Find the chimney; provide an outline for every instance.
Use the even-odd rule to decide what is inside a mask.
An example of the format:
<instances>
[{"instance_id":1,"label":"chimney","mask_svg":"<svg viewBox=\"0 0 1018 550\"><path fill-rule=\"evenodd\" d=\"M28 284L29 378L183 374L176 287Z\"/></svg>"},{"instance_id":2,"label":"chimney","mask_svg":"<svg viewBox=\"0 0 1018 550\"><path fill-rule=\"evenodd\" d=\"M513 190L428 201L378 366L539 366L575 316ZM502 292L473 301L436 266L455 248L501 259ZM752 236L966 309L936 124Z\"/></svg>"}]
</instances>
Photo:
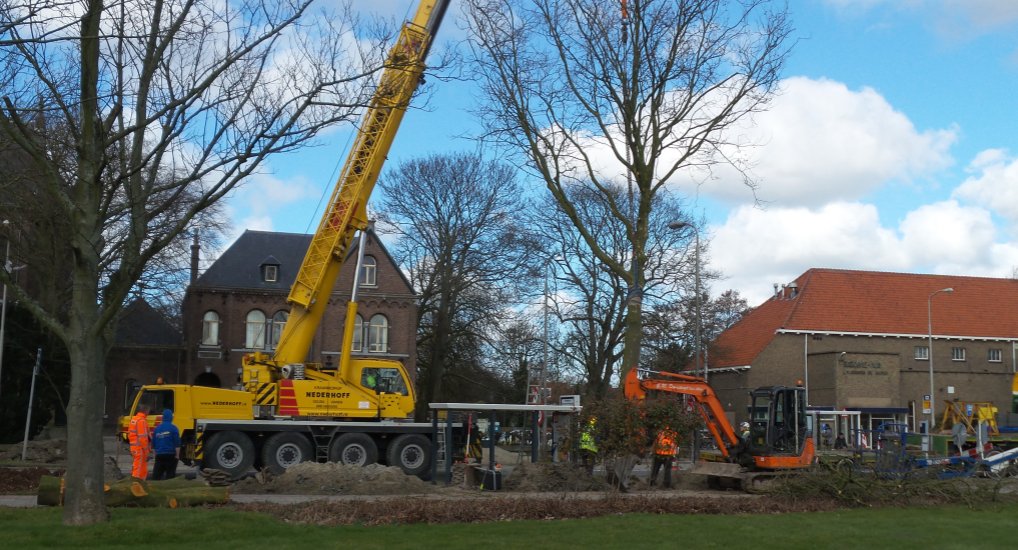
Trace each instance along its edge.
<instances>
[{"instance_id":1,"label":"chimney","mask_svg":"<svg viewBox=\"0 0 1018 550\"><path fill-rule=\"evenodd\" d=\"M194 231L193 240L191 247L190 277L190 283L194 283L198 276L199 254L200 248L198 231Z\"/></svg>"},{"instance_id":2,"label":"chimney","mask_svg":"<svg viewBox=\"0 0 1018 550\"><path fill-rule=\"evenodd\" d=\"M797 283L792 282L787 285L787 287L789 290L789 299L793 299L797 297L798 292Z\"/></svg>"},{"instance_id":3,"label":"chimney","mask_svg":"<svg viewBox=\"0 0 1018 550\"><path fill-rule=\"evenodd\" d=\"M774 292L774 296L777 297L779 297L779 283L773 283Z\"/></svg>"}]
</instances>

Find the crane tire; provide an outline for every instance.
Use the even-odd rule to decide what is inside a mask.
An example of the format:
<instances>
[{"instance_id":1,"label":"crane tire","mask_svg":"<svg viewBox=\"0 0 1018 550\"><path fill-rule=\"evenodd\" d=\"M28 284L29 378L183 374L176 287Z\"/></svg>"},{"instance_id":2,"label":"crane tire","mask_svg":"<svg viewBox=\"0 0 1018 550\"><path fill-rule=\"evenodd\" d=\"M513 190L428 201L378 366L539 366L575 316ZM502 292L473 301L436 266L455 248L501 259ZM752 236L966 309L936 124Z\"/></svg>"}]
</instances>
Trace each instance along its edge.
<instances>
[{"instance_id":1,"label":"crane tire","mask_svg":"<svg viewBox=\"0 0 1018 550\"><path fill-rule=\"evenodd\" d=\"M205 447L204 458L204 467L224 471L234 480L242 478L252 468L255 458L255 450L253 442L246 434L238 431L226 431L213 434L209 439Z\"/></svg>"},{"instance_id":2,"label":"crane tire","mask_svg":"<svg viewBox=\"0 0 1018 550\"><path fill-rule=\"evenodd\" d=\"M290 467L302 462L314 460L314 450L310 441L304 435L294 432L279 432L269 437L262 446L261 457L262 464L274 474L280 474Z\"/></svg>"},{"instance_id":3,"label":"crane tire","mask_svg":"<svg viewBox=\"0 0 1018 550\"><path fill-rule=\"evenodd\" d=\"M329 460L343 464L362 466L376 463L378 459L378 448L371 436L361 433L346 433L335 438L329 447Z\"/></svg>"},{"instance_id":4,"label":"crane tire","mask_svg":"<svg viewBox=\"0 0 1018 550\"><path fill-rule=\"evenodd\" d=\"M405 434L398 437L389 444L387 451L387 462L389 466L397 466L407 475L421 476L431 471L431 452L432 448L431 441L425 436L418 434Z\"/></svg>"}]
</instances>

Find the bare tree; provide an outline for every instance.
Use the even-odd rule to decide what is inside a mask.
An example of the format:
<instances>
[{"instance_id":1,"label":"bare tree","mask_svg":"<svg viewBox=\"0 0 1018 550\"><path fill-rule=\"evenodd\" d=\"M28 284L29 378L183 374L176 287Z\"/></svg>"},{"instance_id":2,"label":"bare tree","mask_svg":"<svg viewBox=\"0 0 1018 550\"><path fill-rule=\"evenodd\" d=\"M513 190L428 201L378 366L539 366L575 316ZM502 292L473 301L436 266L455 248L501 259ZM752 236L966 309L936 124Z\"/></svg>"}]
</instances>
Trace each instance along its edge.
<instances>
[{"instance_id":1,"label":"bare tree","mask_svg":"<svg viewBox=\"0 0 1018 550\"><path fill-rule=\"evenodd\" d=\"M65 287L70 295L59 311L15 287L16 298L67 346L73 379L68 404L68 454L64 522L75 526L107 520L103 494L102 429L106 356L112 342L112 326L126 298L152 261L206 212L273 154L297 149L312 140L322 128L351 118L369 96L372 72L380 68L385 40L360 40L351 13L312 13L310 0L243 0L225 3L202 0L22 0L0 5L0 81L3 91L0 132L29 159L36 185L60 221L55 234L70 251ZM41 133L33 122L41 118L64 131Z\"/></svg>"},{"instance_id":2,"label":"bare tree","mask_svg":"<svg viewBox=\"0 0 1018 550\"><path fill-rule=\"evenodd\" d=\"M621 3L598 0L466 0L474 63L487 95L479 113L486 126L486 135L526 161L522 163L545 184L595 256L629 286L622 369L628 369L638 363L641 338L641 294L647 262L648 223L655 195L671 180L690 176L690 170L733 161L729 151L739 146L737 133L727 131L743 117L763 107L774 90L786 55L785 42L790 29L781 7L770 12L767 0L633 0ZM604 248L576 211L567 192L568 184L578 181L589 182L609 200L609 215L625 228L630 250L625 257ZM609 192L611 181L627 181L629 193L618 199Z\"/></svg>"},{"instance_id":3,"label":"bare tree","mask_svg":"<svg viewBox=\"0 0 1018 550\"><path fill-rule=\"evenodd\" d=\"M528 247L530 241L519 213L521 208L520 192L513 169L507 165L482 159L478 154L435 155L402 163L379 183L384 195L380 208L381 223L400 237L392 252L409 273L413 287L419 294L419 403L423 408L431 400L442 398L444 380L458 368L453 356L459 340L475 347L488 341L488 332L501 315L534 258Z\"/></svg>"},{"instance_id":4,"label":"bare tree","mask_svg":"<svg viewBox=\"0 0 1018 550\"><path fill-rule=\"evenodd\" d=\"M542 248L554 267L556 285L555 310L557 320L565 325L567 335L556 352L567 355L570 363L581 366L589 398L603 398L610 387L612 377L623 354L623 337L626 325L626 282L590 252L587 242L570 217L549 197L537 218ZM669 223L685 221L682 202L670 192L662 191L656 195L648 222L647 262L645 266L641 302L654 306L676 300L687 279L692 280L693 271L692 248L694 241L691 233L669 229ZM565 189L573 208L574 214L602 250L607 251L620 261L630 252L625 226L610 215L611 203L619 201L626 193L625 187L609 183L602 191L590 185L570 184Z\"/></svg>"}]
</instances>

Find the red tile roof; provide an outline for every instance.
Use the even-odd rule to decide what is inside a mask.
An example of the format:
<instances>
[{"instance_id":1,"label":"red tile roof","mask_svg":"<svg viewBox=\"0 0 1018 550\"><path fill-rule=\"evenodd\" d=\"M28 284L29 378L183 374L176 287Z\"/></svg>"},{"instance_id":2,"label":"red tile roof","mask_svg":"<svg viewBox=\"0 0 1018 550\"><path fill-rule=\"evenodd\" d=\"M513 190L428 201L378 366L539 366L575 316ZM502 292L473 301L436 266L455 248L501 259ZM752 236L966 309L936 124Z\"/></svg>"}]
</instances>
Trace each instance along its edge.
<instances>
[{"instance_id":1,"label":"red tile roof","mask_svg":"<svg viewBox=\"0 0 1018 550\"><path fill-rule=\"evenodd\" d=\"M1012 279L894 273L813 268L795 279L795 296L789 287L780 296L773 296L719 336L712 346L717 348L710 362L712 367L747 366L770 342L778 329L814 332L917 336L928 335L928 302L932 293L945 288L953 288L953 292L937 294L932 303L933 335L971 338L1018 339L1018 280Z\"/></svg>"}]
</instances>

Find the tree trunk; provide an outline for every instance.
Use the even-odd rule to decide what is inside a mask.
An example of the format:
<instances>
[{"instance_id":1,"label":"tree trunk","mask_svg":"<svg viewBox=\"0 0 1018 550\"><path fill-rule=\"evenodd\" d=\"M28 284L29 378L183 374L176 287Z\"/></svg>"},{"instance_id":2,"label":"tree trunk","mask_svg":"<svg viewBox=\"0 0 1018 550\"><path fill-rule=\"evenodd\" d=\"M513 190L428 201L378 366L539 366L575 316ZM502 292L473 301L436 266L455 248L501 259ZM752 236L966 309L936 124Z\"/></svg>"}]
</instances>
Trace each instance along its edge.
<instances>
[{"instance_id":1,"label":"tree trunk","mask_svg":"<svg viewBox=\"0 0 1018 550\"><path fill-rule=\"evenodd\" d=\"M78 140L77 180L72 184L71 197L77 207L72 211L70 243L73 255L72 293L67 330L65 337L71 364L71 387L67 410L68 426L68 456L72 457L66 472L65 503L63 521L65 525L88 525L106 521L110 518L104 503L102 423L105 393L105 342L98 320L102 297L99 292L99 254L102 249L102 226L98 207L103 153L102 125L99 120L98 90L101 22L104 6L103 0L88 0L81 26L81 130Z\"/></svg>"},{"instance_id":2,"label":"tree trunk","mask_svg":"<svg viewBox=\"0 0 1018 550\"><path fill-rule=\"evenodd\" d=\"M625 322L623 354L623 362L620 368L620 378L624 378L631 368L638 368L640 357L640 351L642 340L642 301L639 297L628 300L627 312Z\"/></svg>"},{"instance_id":3,"label":"tree trunk","mask_svg":"<svg viewBox=\"0 0 1018 550\"><path fill-rule=\"evenodd\" d=\"M134 494L131 485L138 480L128 477L122 480L109 484L106 493L106 500L109 506L164 507L184 507L229 502L229 487L206 487L201 481L187 480L180 478L162 481L139 482L148 494L140 496ZM57 506L61 505L60 494L61 478L52 476L41 476L37 496L37 504L44 506Z\"/></svg>"},{"instance_id":4,"label":"tree trunk","mask_svg":"<svg viewBox=\"0 0 1018 550\"><path fill-rule=\"evenodd\" d=\"M68 456L75 458L67 464L66 476L65 503L63 520L66 525L88 525L108 520L109 516L105 505L103 489L104 475L102 430L105 390L104 366L106 354L95 338L84 338L79 335L75 336L69 349L71 361L72 380L67 412L68 426ZM81 314L80 308L89 304L77 304L77 313ZM90 304L94 314L95 304Z\"/></svg>"}]
</instances>

